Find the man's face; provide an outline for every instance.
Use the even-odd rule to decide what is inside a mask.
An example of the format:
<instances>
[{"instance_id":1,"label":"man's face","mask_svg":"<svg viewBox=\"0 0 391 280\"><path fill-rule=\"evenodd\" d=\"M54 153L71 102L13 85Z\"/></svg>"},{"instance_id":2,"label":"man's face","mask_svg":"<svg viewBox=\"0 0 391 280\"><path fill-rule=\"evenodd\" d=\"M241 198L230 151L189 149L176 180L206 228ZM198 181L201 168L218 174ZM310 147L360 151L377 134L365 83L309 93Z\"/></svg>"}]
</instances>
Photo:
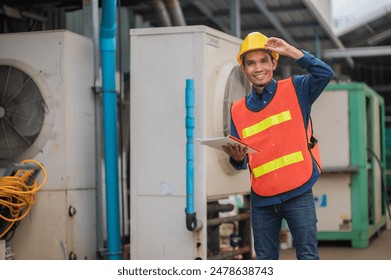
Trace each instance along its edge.
<instances>
[{"instance_id":1,"label":"man's face","mask_svg":"<svg viewBox=\"0 0 391 280\"><path fill-rule=\"evenodd\" d=\"M272 59L271 55L266 51L262 50L254 50L256 51L251 51L246 54L244 61L242 66L245 73L248 77L250 81L253 85L257 93L261 93L264 87L270 82L273 77L273 72L276 68L277 64L276 60Z\"/></svg>"}]
</instances>

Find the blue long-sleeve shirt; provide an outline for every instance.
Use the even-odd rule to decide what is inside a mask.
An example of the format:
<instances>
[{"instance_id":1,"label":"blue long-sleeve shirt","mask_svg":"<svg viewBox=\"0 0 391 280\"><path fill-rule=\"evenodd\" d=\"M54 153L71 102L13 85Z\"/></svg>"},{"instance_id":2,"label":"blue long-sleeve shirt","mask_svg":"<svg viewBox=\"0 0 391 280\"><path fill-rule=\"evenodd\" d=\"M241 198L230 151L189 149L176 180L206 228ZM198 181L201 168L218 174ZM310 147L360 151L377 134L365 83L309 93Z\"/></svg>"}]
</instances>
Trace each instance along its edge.
<instances>
[{"instance_id":1,"label":"blue long-sleeve shirt","mask_svg":"<svg viewBox=\"0 0 391 280\"><path fill-rule=\"evenodd\" d=\"M334 73L330 66L303 50L304 56L295 61L299 67L308 71L309 75L298 75L292 77L294 86L297 93L299 102L303 115L303 119L307 129L312 105L322 92L332 78ZM252 207L274 205L300 195L310 190L318 179L320 175L317 167L315 161L313 161L313 170L311 178L303 185L291 191L274 196L268 197L260 196L251 190L251 203ZM270 83L264 88L261 94L256 93L254 88L246 98L247 107L252 111L258 111L264 108L272 99L276 91L277 83L273 78ZM236 162L230 157L230 162L236 170L247 169L247 156L243 162ZM239 138L234 122L231 120L231 134Z\"/></svg>"}]
</instances>

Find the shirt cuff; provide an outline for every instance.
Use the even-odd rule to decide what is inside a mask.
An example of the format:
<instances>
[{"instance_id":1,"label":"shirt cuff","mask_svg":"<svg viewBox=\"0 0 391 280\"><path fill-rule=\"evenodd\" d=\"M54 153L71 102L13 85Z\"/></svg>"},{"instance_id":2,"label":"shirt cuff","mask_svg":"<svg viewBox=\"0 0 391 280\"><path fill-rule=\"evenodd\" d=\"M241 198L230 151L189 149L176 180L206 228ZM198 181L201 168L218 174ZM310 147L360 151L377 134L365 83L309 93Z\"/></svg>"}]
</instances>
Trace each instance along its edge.
<instances>
[{"instance_id":1,"label":"shirt cuff","mask_svg":"<svg viewBox=\"0 0 391 280\"><path fill-rule=\"evenodd\" d=\"M230 164L237 170L239 170L246 169L247 167L247 157L246 157L241 161L235 161L231 156L229 159Z\"/></svg>"}]
</instances>

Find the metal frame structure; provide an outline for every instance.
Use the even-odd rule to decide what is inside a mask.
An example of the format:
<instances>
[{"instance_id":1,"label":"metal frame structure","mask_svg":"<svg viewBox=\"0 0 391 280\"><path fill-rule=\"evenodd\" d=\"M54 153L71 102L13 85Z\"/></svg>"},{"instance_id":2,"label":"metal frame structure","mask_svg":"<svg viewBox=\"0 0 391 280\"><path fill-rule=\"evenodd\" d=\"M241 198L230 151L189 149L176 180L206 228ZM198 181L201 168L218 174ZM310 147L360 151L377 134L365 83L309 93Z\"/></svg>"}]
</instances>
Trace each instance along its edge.
<instances>
[{"instance_id":1,"label":"metal frame structure","mask_svg":"<svg viewBox=\"0 0 391 280\"><path fill-rule=\"evenodd\" d=\"M385 157L385 111L383 98L368 86L362 83L353 83L349 84L341 84L331 85L326 88L325 94L329 91L348 91L349 117L350 167L352 168L339 171L350 174L350 185L341 187L346 187L350 189L350 220L346 221L346 227L340 227L340 230L333 230L329 231L325 230L318 232L318 237L320 241L343 240L350 240L353 248L365 248L369 246L369 242L372 237L386 227L386 196L384 187L386 166ZM336 176L331 173L326 176ZM327 211L334 211L332 208Z\"/></svg>"}]
</instances>

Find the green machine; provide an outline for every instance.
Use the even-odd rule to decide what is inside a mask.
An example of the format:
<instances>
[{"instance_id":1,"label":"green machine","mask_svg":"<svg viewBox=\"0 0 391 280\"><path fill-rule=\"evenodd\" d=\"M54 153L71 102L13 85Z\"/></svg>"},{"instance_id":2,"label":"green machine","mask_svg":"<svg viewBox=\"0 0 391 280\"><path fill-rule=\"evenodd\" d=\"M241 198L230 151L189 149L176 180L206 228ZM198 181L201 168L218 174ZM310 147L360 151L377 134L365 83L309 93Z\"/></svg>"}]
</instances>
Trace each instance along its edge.
<instances>
[{"instance_id":1,"label":"green machine","mask_svg":"<svg viewBox=\"0 0 391 280\"><path fill-rule=\"evenodd\" d=\"M320 241L351 241L352 248L365 248L369 246L370 239L387 227L387 205L385 181L386 177L385 110L383 97L378 94L364 83L345 83L343 84L330 84L315 103L312 109L312 116L314 127L314 136L318 138L323 168L323 173L314 188L318 219L318 237Z\"/></svg>"}]
</instances>

